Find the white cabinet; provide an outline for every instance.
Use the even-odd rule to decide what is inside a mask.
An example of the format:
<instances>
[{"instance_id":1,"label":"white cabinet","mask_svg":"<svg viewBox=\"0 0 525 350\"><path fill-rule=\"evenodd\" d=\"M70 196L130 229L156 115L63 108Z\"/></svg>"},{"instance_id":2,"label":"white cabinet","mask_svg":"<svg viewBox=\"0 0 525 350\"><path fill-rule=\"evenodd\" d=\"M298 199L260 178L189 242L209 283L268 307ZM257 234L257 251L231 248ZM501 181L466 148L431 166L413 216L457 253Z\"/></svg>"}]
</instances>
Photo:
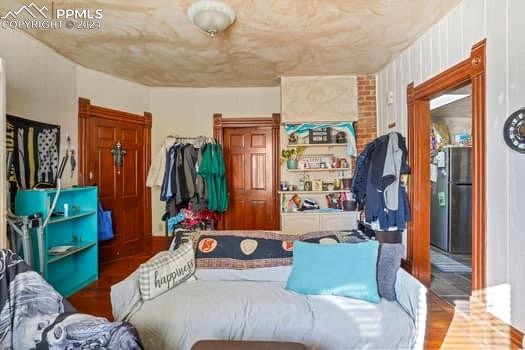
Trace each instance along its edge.
<instances>
[{"instance_id":1,"label":"white cabinet","mask_svg":"<svg viewBox=\"0 0 525 350\"><path fill-rule=\"evenodd\" d=\"M357 227L358 212L326 213L313 212L313 213L304 212L302 213L281 213L281 232L293 234L301 234L314 231L343 230L349 230L358 228Z\"/></svg>"},{"instance_id":2,"label":"white cabinet","mask_svg":"<svg viewBox=\"0 0 525 350\"><path fill-rule=\"evenodd\" d=\"M300 234L320 230L320 220L319 215L314 215L307 213L282 213L281 227L281 231L287 233L296 234Z\"/></svg>"},{"instance_id":3,"label":"white cabinet","mask_svg":"<svg viewBox=\"0 0 525 350\"><path fill-rule=\"evenodd\" d=\"M357 229L357 224L358 214L355 212L351 212L347 213L327 214L320 214L320 224L321 230L344 230Z\"/></svg>"}]
</instances>

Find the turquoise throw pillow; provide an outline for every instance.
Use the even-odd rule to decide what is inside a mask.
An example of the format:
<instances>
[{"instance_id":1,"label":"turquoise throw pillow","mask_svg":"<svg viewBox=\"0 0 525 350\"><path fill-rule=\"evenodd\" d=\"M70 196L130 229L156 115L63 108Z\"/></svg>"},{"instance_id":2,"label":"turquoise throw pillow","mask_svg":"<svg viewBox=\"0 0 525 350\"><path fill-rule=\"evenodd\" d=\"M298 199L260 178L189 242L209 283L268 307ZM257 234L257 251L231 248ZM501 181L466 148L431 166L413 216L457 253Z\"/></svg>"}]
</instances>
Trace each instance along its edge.
<instances>
[{"instance_id":1,"label":"turquoise throw pillow","mask_svg":"<svg viewBox=\"0 0 525 350\"><path fill-rule=\"evenodd\" d=\"M375 241L369 241L358 244L318 244L295 241L293 248L293 267L285 288L300 293L314 295L331 295L344 296L364 300L375 303L380 303L378 291L376 272L379 242Z\"/></svg>"}]
</instances>

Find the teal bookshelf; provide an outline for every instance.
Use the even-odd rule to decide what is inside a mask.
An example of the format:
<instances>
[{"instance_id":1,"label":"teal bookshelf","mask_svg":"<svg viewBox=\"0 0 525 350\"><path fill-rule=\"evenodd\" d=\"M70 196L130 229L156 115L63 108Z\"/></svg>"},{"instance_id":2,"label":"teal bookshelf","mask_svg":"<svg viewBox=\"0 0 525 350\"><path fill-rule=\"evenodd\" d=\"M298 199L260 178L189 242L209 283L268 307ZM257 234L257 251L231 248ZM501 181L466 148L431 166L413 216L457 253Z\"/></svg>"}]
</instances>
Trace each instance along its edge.
<instances>
[{"instance_id":1,"label":"teal bookshelf","mask_svg":"<svg viewBox=\"0 0 525 350\"><path fill-rule=\"evenodd\" d=\"M44 257L45 271L44 278L59 292L66 298L98 279L98 244L97 221L97 187L74 187L63 189L60 193L56 207L55 212L63 212L65 202L69 207L69 217L59 216L52 216L44 232L44 245L45 253ZM50 206L57 192L56 189L19 190L16 195L15 206L17 215L29 215L39 212L46 218ZM31 231L34 269L40 271L36 229ZM66 252L58 255L47 254L50 248L62 245L70 245L74 247Z\"/></svg>"}]
</instances>

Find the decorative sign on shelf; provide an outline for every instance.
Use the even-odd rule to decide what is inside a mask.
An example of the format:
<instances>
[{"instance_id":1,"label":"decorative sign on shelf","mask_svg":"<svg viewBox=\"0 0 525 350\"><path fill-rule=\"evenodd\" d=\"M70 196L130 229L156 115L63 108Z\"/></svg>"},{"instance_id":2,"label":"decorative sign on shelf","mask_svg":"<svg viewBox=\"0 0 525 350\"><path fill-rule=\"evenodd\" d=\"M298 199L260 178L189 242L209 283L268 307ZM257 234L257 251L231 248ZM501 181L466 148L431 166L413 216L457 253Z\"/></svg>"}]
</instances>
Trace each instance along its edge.
<instances>
[{"instance_id":1,"label":"decorative sign on shelf","mask_svg":"<svg viewBox=\"0 0 525 350\"><path fill-rule=\"evenodd\" d=\"M333 155L304 155L300 157L299 164L299 169L323 169L330 168Z\"/></svg>"},{"instance_id":2,"label":"decorative sign on shelf","mask_svg":"<svg viewBox=\"0 0 525 350\"><path fill-rule=\"evenodd\" d=\"M309 143L312 144L327 144L331 143L331 129L330 127L326 127L324 128L310 129L309 132Z\"/></svg>"}]
</instances>

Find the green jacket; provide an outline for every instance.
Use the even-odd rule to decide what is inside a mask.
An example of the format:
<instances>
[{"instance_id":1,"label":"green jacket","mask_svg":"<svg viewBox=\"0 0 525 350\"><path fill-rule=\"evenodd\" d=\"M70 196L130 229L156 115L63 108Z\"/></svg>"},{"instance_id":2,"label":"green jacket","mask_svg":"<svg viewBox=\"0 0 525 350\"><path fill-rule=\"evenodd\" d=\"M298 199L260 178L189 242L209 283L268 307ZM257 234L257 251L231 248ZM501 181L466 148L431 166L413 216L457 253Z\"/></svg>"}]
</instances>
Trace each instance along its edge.
<instances>
[{"instance_id":1,"label":"green jacket","mask_svg":"<svg viewBox=\"0 0 525 350\"><path fill-rule=\"evenodd\" d=\"M228 206L228 195L225 172L225 166L221 146L217 144L208 144L203 154L203 158L198 171L204 180L208 191L208 209L212 211L223 212L227 210Z\"/></svg>"}]
</instances>

